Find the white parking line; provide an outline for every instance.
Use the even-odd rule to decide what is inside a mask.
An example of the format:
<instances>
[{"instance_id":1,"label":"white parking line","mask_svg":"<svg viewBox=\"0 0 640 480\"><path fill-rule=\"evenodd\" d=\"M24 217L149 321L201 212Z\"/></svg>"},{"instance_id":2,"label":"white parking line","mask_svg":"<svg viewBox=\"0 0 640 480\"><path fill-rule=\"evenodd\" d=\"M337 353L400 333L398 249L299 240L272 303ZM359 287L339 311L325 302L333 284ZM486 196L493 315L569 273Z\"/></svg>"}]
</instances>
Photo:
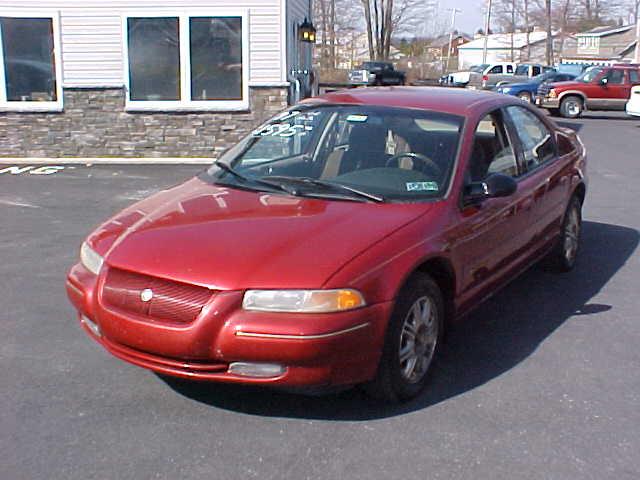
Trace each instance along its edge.
<instances>
[{"instance_id":1,"label":"white parking line","mask_svg":"<svg viewBox=\"0 0 640 480\"><path fill-rule=\"evenodd\" d=\"M57 173L65 169L65 167L60 165L32 166L34 165L20 166L13 165L8 167L0 168L0 175L7 173L13 175L29 174L34 175L49 175Z\"/></svg>"},{"instance_id":2,"label":"white parking line","mask_svg":"<svg viewBox=\"0 0 640 480\"><path fill-rule=\"evenodd\" d=\"M27 208L31 208L36 209L41 208L40 206L28 203L22 201L3 198L0 198L0 204L11 206L15 206Z\"/></svg>"}]
</instances>

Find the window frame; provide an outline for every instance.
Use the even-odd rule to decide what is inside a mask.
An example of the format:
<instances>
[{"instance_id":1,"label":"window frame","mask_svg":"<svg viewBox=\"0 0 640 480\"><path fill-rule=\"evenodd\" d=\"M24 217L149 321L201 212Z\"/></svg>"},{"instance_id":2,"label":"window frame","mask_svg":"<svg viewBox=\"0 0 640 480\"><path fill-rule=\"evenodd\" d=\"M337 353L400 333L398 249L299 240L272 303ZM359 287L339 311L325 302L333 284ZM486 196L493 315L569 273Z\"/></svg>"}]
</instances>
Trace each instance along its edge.
<instances>
[{"instance_id":1,"label":"window frame","mask_svg":"<svg viewBox=\"0 0 640 480\"><path fill-rule=\"evenodd\" d=\"M134 10L126 11L121 16L122 39L123 49L123 70L125 94L125 111L245 111L249 109L249 9L243 8L209 8L205 9L174 9ZM242 65L242 98L238 100L191 100L191 70L190 19L199 17L240 17L242 30L241 41L242 53L241 57ZM128 18L169 18L178 18L178 27L180 70L180 100L130 100L130 80Z\"/></svg>"},{"instance_id":2,"label":"window frame","mask_svg":"<svg viewBox=\"0 0 640 480\"><path fill-rule=\"evenodd\" d=\"M536 112L531 109L521 105L507 105L502 108L505 121L505 126L515 141L515 146L516 154L520 168L520 173L516 180L523 179L557 161L560 156L559 153L557 141L555 134L556 130L550 127L550 125L541 118ZM529 112L549 131L554 153L554 155L551 159L538 163L532 167L526 163L525 154L525 147L518 133L518 128L508 110L511 107L519 108Z\"/></svg>"},{"instance_id":3,"label":"window frame","mask_svg":"<svg viewBox=\"0 0 640 480\"><path fill-rule=\"evenodd\" d=\"M523 166L519 152L520 148L519 138L514 135L510 121L504 108L500 107L497 108L493 107L479 115L471 134L472 145L481 122L488 116L496 117L500 125L495 125L496 129L496 136L500 139L501 136L503 141L509 142L514 157L516 169L516 175L511 176L517 183L523 175ZM470 152L469 152L465 168L465 172L470 169L473 152L473 144ZM465 181L463 182L462 189L462 196L464 196ZM491 174L487 171L487 176Z\"/></svg>"},{"instance_id":4,"label":"window frame","mask_svg":"<svg viewBox=\"0 0 640 480\"><path fill-rule=\"evenodd\" d=\"M0 112L59 112L63 110L63 74L60 29L60 12L56 10L50 10L44 9L36 12L27 10L9 10L0 12L0 17L23 19L51 19L52 23L53 50L54 66L54 75L56 83L56 101L15 101L7 100L6 81L6 75L4 61L4 47L1 35L1 24L0 27Z\"/></svg>"}]
</instances>

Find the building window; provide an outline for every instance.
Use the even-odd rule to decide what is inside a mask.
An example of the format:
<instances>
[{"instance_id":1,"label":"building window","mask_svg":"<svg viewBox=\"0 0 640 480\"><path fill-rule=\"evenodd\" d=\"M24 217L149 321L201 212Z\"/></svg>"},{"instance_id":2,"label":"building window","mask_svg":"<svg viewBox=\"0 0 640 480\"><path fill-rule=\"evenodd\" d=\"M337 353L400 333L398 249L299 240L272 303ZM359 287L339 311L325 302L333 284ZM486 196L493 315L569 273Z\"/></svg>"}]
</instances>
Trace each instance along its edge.
<instances>
[{"instance_id":1,"label":"building window","mask_svg":"<svg viewBox=\"0 0 640 480\"><path fill-rule=\"evenodd\" d=\"M56 15L40 16L10 16L3 14L0 18L0 111L56 111L62 109L62 97L58 37L58 19Z\"/></svg>"},{"instance_id":2,"label":"building window","mask_svg":"<svg viewBox=\"0 0 640 480\"><path fill-rule=\"evenodd\" d=\"M124 21L128 65L127 86L127 110L240 110L248 108L248 47L247 16L244 12L233 14L215 14L195 15L183 14L155 16L143 15L129 15Z\"/></svg>"}]
</instances>

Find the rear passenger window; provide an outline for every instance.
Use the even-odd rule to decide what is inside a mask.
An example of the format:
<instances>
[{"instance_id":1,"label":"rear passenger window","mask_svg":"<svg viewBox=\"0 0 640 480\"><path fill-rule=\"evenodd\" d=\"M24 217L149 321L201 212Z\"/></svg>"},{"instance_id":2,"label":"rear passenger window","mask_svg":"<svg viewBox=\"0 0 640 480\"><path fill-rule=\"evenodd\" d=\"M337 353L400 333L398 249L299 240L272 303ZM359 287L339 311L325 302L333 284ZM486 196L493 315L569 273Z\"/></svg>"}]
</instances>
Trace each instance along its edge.
<instances>
[{"instance_id":1,"label":"rear passenger window","mask_svg":"<svg viewBox=\"0 0 640 480\"><path fill-rule=\"evenodd\" d=\"M507 73L513 73L513 66L511 65L507 65L506 67Z\"/></svg>"},{"instance_id":2,"label":"rear passenger window","mask_svg":"<svg viewBox=\"0 0 640 480\"><path fill-rule=\"evenodd\" d=\"M496 111L485 116L479 123L475 132L472 152L468 167L468 179L474 182L482 181L492 173L502 173L514 177L518 175L517 162L512 145L504 128L500 112Z\"/></svg>"},{"instance_id":3,"label":"rear passenger window","mask_svg":"<svg viewBox=\"0 0 640 480\"><path fill-rule=\"evenodd\" d=\"M506 109L514 125L523 150L525 166L528 171L534 169L541 164L551 160L555 157L555 148L551 133L542 121L533 113L523 107L515 106L511 106Z\"/></svg>"},{"instance_id":4,"label":"rear passenger window","mask_svg":"<svg viewBox=\"0 0 640 480\"><path fill-rule=\"evenodd\" d=\"M640 82L640 73L636 70L629 70L630 82L630 83L635 84L639 84Z\"/></svg>"}]
</instances>

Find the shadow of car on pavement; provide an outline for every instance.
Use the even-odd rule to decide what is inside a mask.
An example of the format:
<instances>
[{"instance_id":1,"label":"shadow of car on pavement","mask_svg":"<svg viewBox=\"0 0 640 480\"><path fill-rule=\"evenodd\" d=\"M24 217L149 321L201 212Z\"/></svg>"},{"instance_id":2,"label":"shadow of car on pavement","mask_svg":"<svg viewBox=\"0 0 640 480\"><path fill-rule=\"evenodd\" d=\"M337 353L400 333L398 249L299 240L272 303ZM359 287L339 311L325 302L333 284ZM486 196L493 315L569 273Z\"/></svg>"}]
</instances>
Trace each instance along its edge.
<instances>
[{"instance_id":1,"label":"shadow of car on pavement","mask_svg":"<svg viewBox=\"0 0 640 480\"><path fill-rule=\"evenodd\" d=\"M608 282L625 263L638 246L640 235L637 230L621 226L585 221L583 225L583 241L576 269L566 274L549 273L536 266L525 273L459 323L449 333L427 388L421 395L409 402L397 405L384 405L371 400L357 388L334 394L314 397L287 393L273 389L188 381L160 376L173 390L191 399L219 408L253 415L294 418L358 421L389 417L426 408L476 388L512 369L534 352L539 345L566 321L572 317L594 315L612 309L616 306L588 303Z\"/></svg>"}]
</instances>

